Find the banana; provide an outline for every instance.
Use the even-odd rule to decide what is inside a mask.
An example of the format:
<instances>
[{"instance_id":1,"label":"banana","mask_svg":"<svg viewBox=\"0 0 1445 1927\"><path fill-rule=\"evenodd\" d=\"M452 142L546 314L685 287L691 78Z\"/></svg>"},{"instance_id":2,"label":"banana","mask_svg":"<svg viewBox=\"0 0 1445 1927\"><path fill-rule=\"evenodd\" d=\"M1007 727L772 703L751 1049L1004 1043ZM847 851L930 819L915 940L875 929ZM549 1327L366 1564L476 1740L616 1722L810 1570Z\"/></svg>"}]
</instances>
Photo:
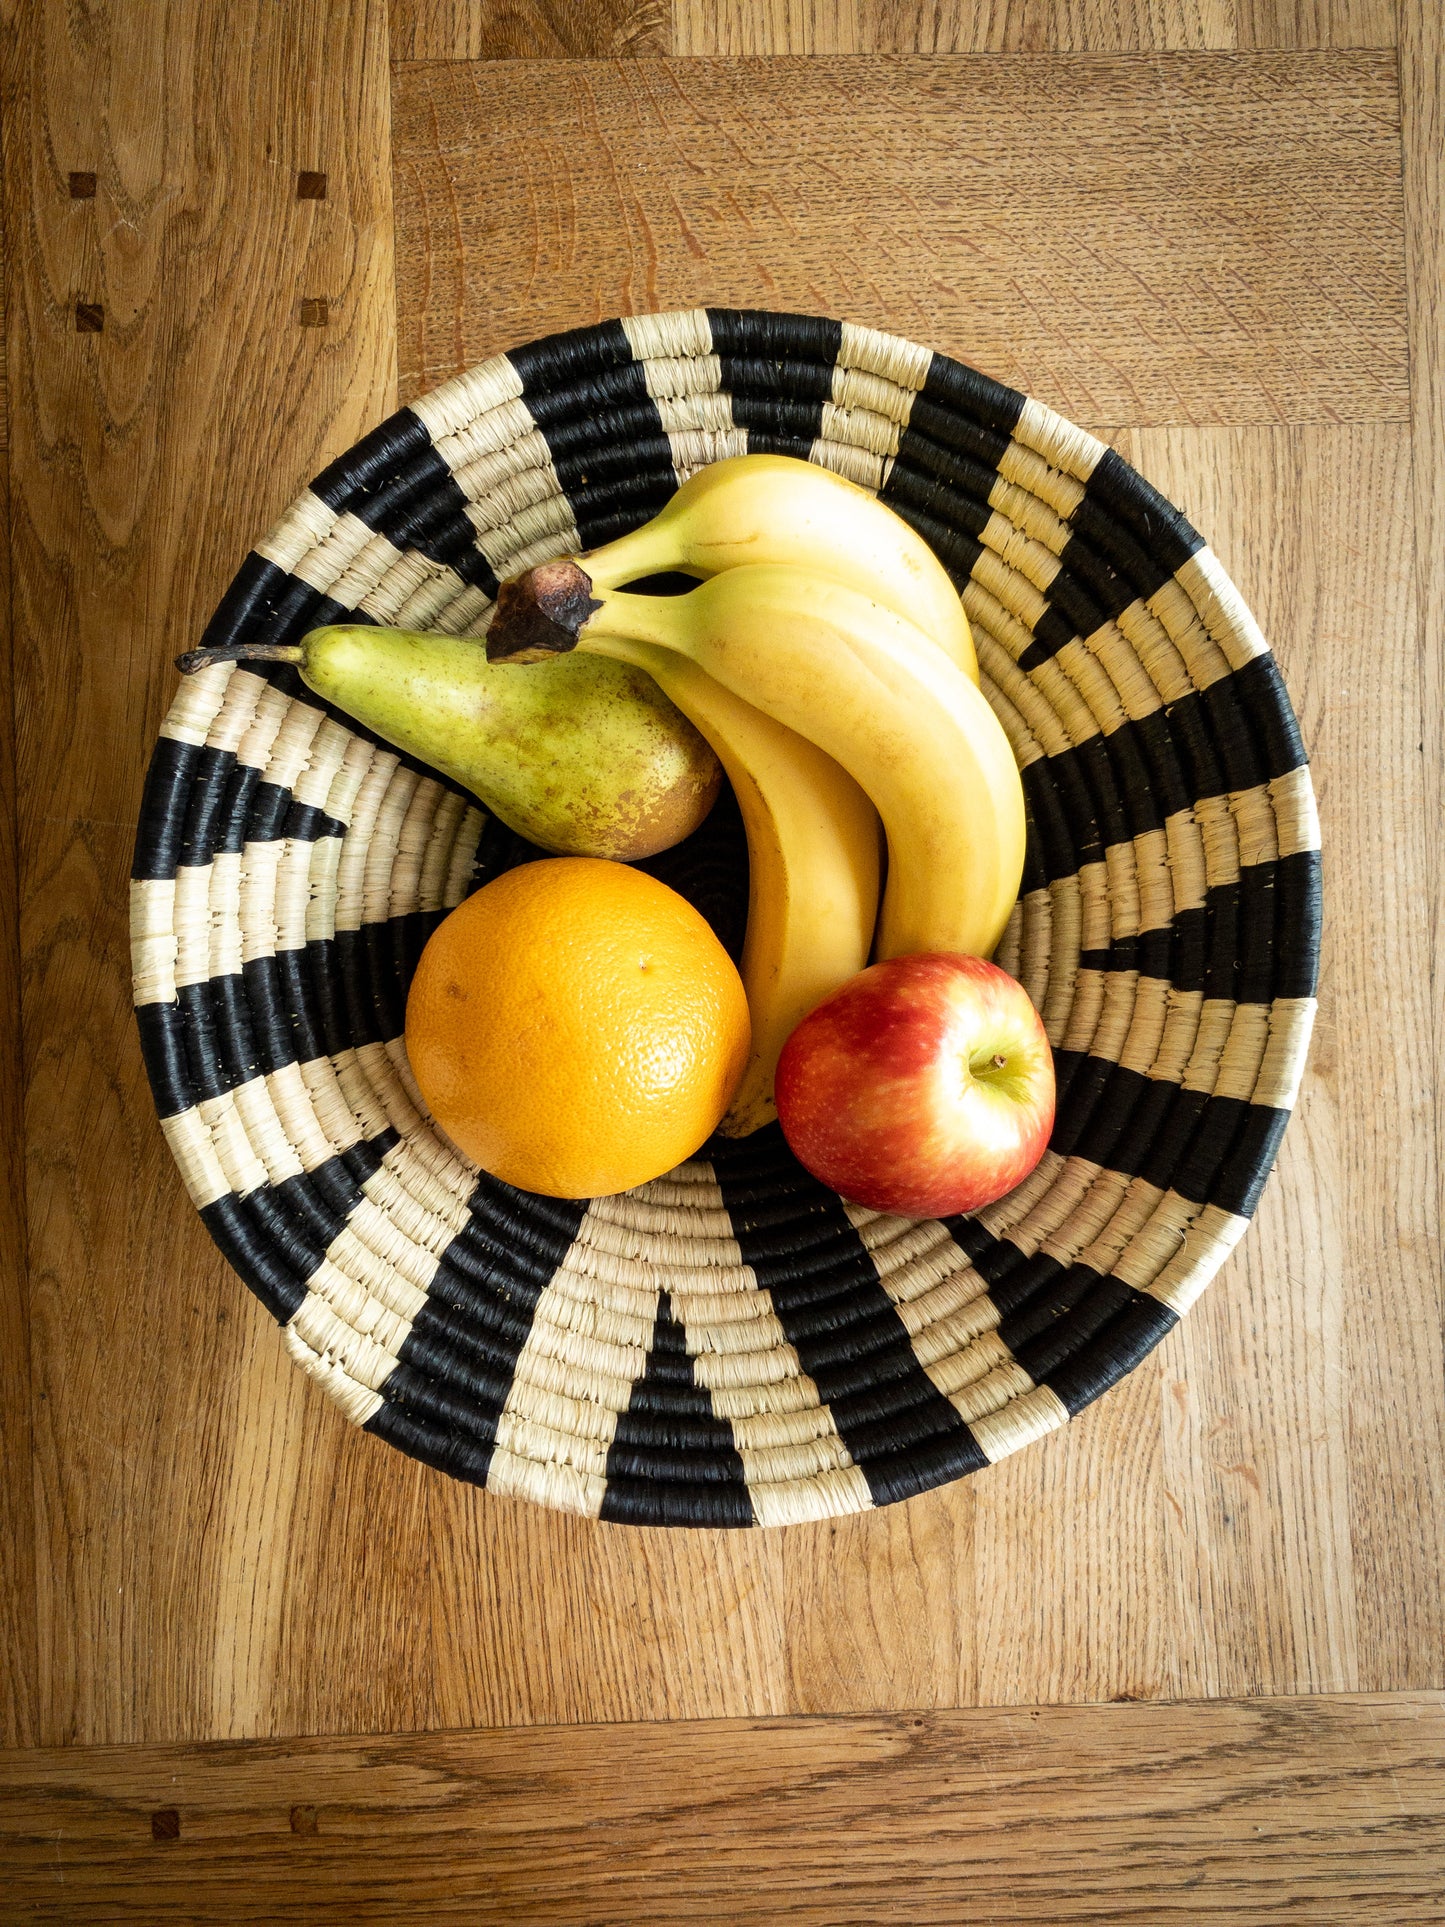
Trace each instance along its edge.
<instances>
[{"instance_id":1,"label":"banana","mask_svg":"<svg viewBox=\"0 0 1445 1927\"><path fill-rule=\"evenodd\" d=\"M819 1003L867 965L879 893L879 824L865 795L830 756L723 687L687 657L653 645L612 637L608 652L648 672L713 747L737 795L747 833L750 869L749 911L741 967L752 1023L751 1055L720 1131L729 1136L746 1136L774 1118L773 1081L779 1053L795 1026Z\"/></svg>"},{"instance_id":2,"label":"banana","mask_svg":"<svg viewBox=\"0 0 1445 1927\"><path fill-rule=\"evenodd\" d=\"M976 686L912 623L852 588L815 571L775 564L734 566L680 597L593 593L594 586L576 561L542 564L502 588L487 640L494 661L535 661L578 646L607 654L630 641L644 641L686 656L727 688L834 757L870 797L886 830L889 864L876 947L879 958L937 950L988 956L998 943L1017 895L1024 859L1025 821L1020 776L1003 729Z\"/></svg>"},{"instance_id":3,"label":"banana","mask_svg":"<svg viewBox=\"0 0 1445 1927\"><path fill-rule=\"evenodd\" d=\"M969 624L957 591L929 545L889 507L849 480L813 462L773 454L747 454L708 465L686 480L652 521L580 558L597 589L616 589L653 573L678 570L708 578L738 566L783 563L816 571L856 589L914 623L949 654L975 684L979 675Z\"/></svg>"}]
</instances>

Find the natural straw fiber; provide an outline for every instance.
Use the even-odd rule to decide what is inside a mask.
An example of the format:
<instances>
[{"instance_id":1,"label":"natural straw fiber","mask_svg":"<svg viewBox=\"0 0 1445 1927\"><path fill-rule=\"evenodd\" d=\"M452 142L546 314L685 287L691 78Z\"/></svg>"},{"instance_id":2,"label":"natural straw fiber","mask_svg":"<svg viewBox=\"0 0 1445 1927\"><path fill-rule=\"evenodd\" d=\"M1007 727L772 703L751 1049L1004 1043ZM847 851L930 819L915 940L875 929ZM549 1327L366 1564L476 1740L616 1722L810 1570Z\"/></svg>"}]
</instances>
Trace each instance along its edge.
<instances>
[{"instance_id":1,"label":"natural straw fiber","mask_svg":"<svg viewBox=\"0 0 1445 1927\"><path fill-rule=\"evenodd\" d=\"M520 1193L476 1171L433 1127L411 1079L401 1038L405 992L422 945L448 907L529 850L450 786L318 703L289 668L217 665L181 684L154 752L137 836L132 913L136 1014L163 1130L211 1235L281 1325L287 1348L357 1423L455 1477L606 1520L715 1526L802 1521L892 1502L976 1469L1062 1425L1134 1366L1186 1312L1247 1226L1293 1104L1312 1019L1319 932L1318 829L1306 758L1278 670L1252 617L1202 537L1116 454L1048 409L939 354L846 322L759 312L700 310L591 326L493 359L400 411L319 476L243 565L203 639L296 642L311 626L345 620L478 633L502 576L603 541L651 516L694 467L749 449L809 456L878 491L930 541L962 590L991 700L1022 765L1032 825L1023 893L999 955L1040 1005L1058 1058L1060 1114L1045 1162L1013 1195L969 1220L907 1222L845 1204L799 1170L774 1127L742 1142L715 1141L670 1176L620 1197L566 1203ZM746 852L727 799L692 841L650 866L692 897L736 949L746 897Z\"/></svg>"}]
</instances>

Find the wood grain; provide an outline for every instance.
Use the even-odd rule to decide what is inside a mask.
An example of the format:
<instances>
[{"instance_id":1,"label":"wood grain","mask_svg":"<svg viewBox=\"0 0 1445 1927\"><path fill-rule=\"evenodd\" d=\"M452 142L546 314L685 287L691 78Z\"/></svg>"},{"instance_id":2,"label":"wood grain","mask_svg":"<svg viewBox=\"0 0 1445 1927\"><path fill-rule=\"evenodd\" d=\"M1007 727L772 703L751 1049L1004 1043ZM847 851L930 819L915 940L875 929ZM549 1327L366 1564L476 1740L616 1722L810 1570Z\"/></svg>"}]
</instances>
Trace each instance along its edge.
<instances>
[{"instance_id":1,"label":"wood grain","mask_svg":"<svg viewBox=\"0 0 1445 1927\"><path fill-rule=\"evenodd\" d=\"M397 60L464 59L501 60L568 57L598 58L671 52L669 0L390 0L391 56Z\"/></svg>"},{"instance_id":2,"label":"wood grain","mask_svg":"<svg viewBox=\"0 0 1445 1927\"><path fill-rule=\"evenodd\" d=\"M244 1299L188 1209L153 1119L129 1010L125 882L142 771L173 677L168 660L198 629L247 545L305 478L386 410L393 392L385 19L380 9L254 4L173 6L165 33L139 33L108 14L79 29L63 10L36 7L16 23L7 99L5 200L13 271L9 323L21 876L37 1559L38 1730L42 1739L212 1729L213 1654L224 1649L236 1600L212 1530L246 1461L232 1456L247 1349L264 1334L269 1364L276 1338ZM327 295L331 328L299 330L299 298ZM76 334L72 306L80 298L104 304L105 332ZM326 169L328 200L296 202L296 171ZM72 203L65 182L72 167L98 173L97 198ZM238 1556L249 1589L257 1584L248 1546Z\"/></svg>"},{"instance_id":3,"label":"wood grain","mask_svg":"<svg viewBox=\"0 0 1445 1927\"><path fill-rule=\"evenodd\" d=\"M715 0L672 0L673 52L679 55L794 56L851 54L860 51L860 8L867 0Z\"/></svg>"},{"instance_id":4,"label":"wood grain","mask_svg":"<svg viewBox=\"0 0 1445 1927\"><path fill-rule=\"evenodd\" d=\"M975 1482L967 1481L881 1513L830 1521L790 1531L780 1542L783 1566L788 1708L815 1713L907 1707L921 1709L976 1703L979 1698L980 1646L987 1633L979 1624L973 1580L979 1566L974 1523L978 1499Z\"/></svg>"},{"instance_id":5,"label":"wood grain","mask_svg":"<svg viewBox=\"0 0 1445 1927\"><path fill-rule=\"evenodd\" d=\"M509 343L610 314L707 302L845 314L952 351L1086 422L1404 419L1408 411L1395 67L1388 55L1347 56L1175 56L1162 66L1122 56L872 61L424 64L399 68L395 95L400 383L408 396Z\"/></svg>"},{"instance_id":6,"label":"wood grain","mask_svg":"<svg viewBox=\"0 0 1445 1927\"><path fill-rule=\"evenodd\" d=\"M1167 1524L1161 1488L1160 1372L1169 1368L1172 1343L1125 1380L1119 1399L1108 1398L1058 1435L1056 1447L1030 1468L1027 1453L1003 1462L976 1492L974 1592L979 1703L1024 1705L1046 1701L1166 1698L1177 1645L1167 1597ZM1211 1289L1231 1287L1223 1277Z\"/></svg>"},{"instance_id":7,"label":"wood grain","mask_svg":"<svg viewBox=\"0 0 1445 1927\"><path fill-rule=\"evenodd\" d=\"M1429 770L1420 746L1440 740L1439 697L1424 685L1417 649L1408 511L1409 435L1404 424L1330 429L1148 431L1139 437L1140 465L1207 530L1276 648L1312 754L1321 818L1327 898L1319 1014L1301 1101L1254 1232L1236 1254L1228 1291L1211 1291L1175 1337L1164 1424L1168 1490L1180 1512L1174 1565L1185 1664L1174 1691L1309 1691L1445 1681L1441 1559L1445 1538L1445 1389L1438 1367L1442 1326L1436 1185L1438 1154L1432 1068L1422 1052L1387 1072L1352 1042L1361 1032L1432 1036L1431 927L1440 881L1425 839Z\"/></svg>"},{"instance_id":8,"label":"wood grain","mask_svg":"<svg viewBox=\"0 0 1445 1927\"><path fill-rule=\"evenodd\" d=\"M872 53L1096 52L1235 48L1235 0L772 0L761 6L750 0L673 0L673 52L680 55L790 55Z\"/></svg>"},{"instance_id":9,"label":"wood grain","mask_svg":"<svg viewBox=\"0 0 1445 1927\"><path fill-rule=\"evenodd\" d=\"M395 60L507 59L652 55L761 57L873 54L1169 52L1183 50L1384 48L1396 44L1393 0L670 0L586 0L586 4L561 4L561 0L391 0L392 49Z\"/></svg>"},{"instance_id":10,"label":"wood grain","mask_svg":"<svg viewBox=\"0 0 1445 1927\"><path fill-rule=\"evenodd\" d=\"M9 254L0 208L0 516L0 832L0 1064L5 1068L0 1080L0 1465L4 1474L0 1500L0 1735L18 1743L35 1744L34 1536L30 1484L30 1390L23 1120L18 868L14 742L14 692L11 620L8 384L4 325ZM0 77L0 152L6 135L5 87ZM13 57L7 39L0 61Z\"/></svg>"},{"instance_id":11,"label":"wood grain","mask_svg":"<svg viewBox=\"0 0 1445 1927\"><path fill-rule=\"evenodd\" d=\"M1445 347L1441 347L1445 326L1445 18L1435 0L1401 0L1400 58L1412 387L1414 567L1418 627L1416 640L1429 734L1422 736L1426 795L1423 819L1428 873L1434 882L1431 978L1438 987L1445 975L1445 757L1437 752L1445 710ZM1433 1005L1433 1068L1438 1140L1445 1144L1445 1018L1437 995ZM1445 1219L1445 1168L1437 1167L1438 1227Z\"/></svg>"},{"instance_id":12,"label":"wood grain","mask_svg":"<svg viewBox=\"0 0 1445 1927\"><path fill-rule=\"evenodd\" d=\"M678 1719L792 1711L786 1678L789 1638L782 1578L783 1546L779 1536L600 1527L508 1500L487 1500L445 1481L431 1480L428 1493L431 1553L429 1603L435 1643L432 1675L441 1724Z\"/></svg>"},{"instance_id":13,"label":"wood grain","mask_svg":"<svg viewBox=\"0 0 1445 1927\"><path fill-rule=\"evenodd\" d=\"M1389 47L1396 44L1396 9L1391 0L1235 0L1237 45L1242 49L1339 49Z\"/></svg>"},{"instance_id":14,"label":"wood grain","mask_svg":"<svg viewBox=\"0 0 1445 1927\"><path fill-rule=\"evenodd\" d=\"M1437 1695L1202 1706L1121 1706L815 1721L721 1722L199 1748L67 1749L0 1760L0 1841L15 1918L51 1922L394 1921L419 1906L429 1919L655 1927L704 1919L735 1925L989 1921L995 1927L1163 1921L1256 1922L1286 1909L1291 1922L1437 1922L1445 1840L1445 1708Z\"/></svg>"}]
</instances>

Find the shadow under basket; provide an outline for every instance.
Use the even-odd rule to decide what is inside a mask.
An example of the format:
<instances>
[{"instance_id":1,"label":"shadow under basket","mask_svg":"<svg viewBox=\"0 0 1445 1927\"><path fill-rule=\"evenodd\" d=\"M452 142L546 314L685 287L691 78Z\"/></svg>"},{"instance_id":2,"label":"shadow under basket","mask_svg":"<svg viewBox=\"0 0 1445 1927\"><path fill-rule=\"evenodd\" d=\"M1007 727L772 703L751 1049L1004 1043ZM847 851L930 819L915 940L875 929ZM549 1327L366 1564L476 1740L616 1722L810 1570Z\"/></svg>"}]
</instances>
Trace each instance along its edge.
<instances>
[{"instance_id":1,"label":"shadow under basket","mask_svg":"<svg viewBox=\"0 0 1445 1927\"><path fill-rule=\"evenodd\" d=\"M132 917L136 1014L162 1128L212 1237L281 1326L286 1348L357 1424L453 1477L585 1515L638 1524L737 1526L810 1520L887 1504L974 1471L1061 1426L1130 1370L1186 1312L1247 1226L1293 1105L1313 1016L1320 922L1317 815L1295 716L1260 630L1203 538L1117 454L1041 405L936 352L844 321L753 311L697 310L593 325L489 360L401 410L320 475L244 562L203 640L285 642L342 619L475 634L503 576L604 541L652 516L695 467L751 449L812 458L875 490L929 541L959 586L977 641L984 685L1022 766L1031 829L1023 892L997 959L1029 988L1056 1050L1060 1104L1051 1150L1019 1190L972 1218L911 1222L847 1205L799 1169L774 1126L745 1141L715 1140L674 1173L626 1194L575 1203L521 1193L477 1171L437 1132L411 1079L401 1036L406 989L424 942L450 906L530 851L463 794L319 703L289 667L218 664L182 683L154 749L135 848ZM648 866L693 899L736 952L746 903L746 846L728 798L693 839Z\"/></svg>"}]
</instances>

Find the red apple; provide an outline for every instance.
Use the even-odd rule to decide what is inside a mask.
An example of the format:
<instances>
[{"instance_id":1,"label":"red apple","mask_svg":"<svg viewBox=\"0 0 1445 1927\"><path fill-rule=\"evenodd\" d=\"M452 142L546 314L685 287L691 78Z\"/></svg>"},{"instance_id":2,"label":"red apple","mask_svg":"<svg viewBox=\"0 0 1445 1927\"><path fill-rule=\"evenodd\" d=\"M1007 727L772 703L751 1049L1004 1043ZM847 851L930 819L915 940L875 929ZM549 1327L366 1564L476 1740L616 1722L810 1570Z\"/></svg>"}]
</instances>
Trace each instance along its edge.
<instances>
[{"instance_id":1,"label":"red apple","mask_svg":"<svg viewBox=\"0 0 1445 1927\"><path fill-rule=\"evenodd\" d=\"M808 1170L842 1196L879 1211L917 1217L945 1216L975 1210L1003 1196L1032 1171L1046 1149L1056 1110L1052 1053L1038 1014L1023 987L999 967L976 957L932 953L900 957L867 968L817 1007L791 1034L778 1061L775 1089L780 1122L792 1151Z\"/></svg>"}]
</instances>

